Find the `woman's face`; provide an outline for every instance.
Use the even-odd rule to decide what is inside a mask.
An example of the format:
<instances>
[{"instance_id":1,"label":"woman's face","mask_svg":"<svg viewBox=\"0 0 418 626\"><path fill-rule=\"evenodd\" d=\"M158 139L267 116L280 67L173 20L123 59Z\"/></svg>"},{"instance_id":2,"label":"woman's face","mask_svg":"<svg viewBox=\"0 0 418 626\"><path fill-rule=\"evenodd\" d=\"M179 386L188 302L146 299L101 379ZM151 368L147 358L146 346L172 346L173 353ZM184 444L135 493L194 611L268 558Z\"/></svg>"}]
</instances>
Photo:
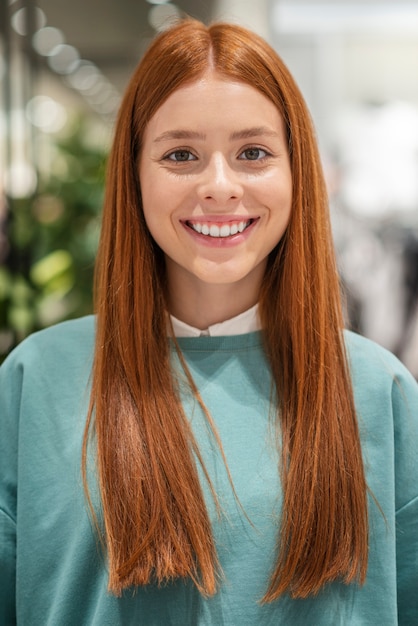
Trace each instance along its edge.
<instances>
[{"instance_id":1,"label":"woman's face","mask_svg":"<svg viewBox=\"0 0 418 626\"><path fill-rule=\"evenodd\" d=\"M247 289L259 291L269 254L282 237L289 221L292 197L292 179L284 123L279 112L270 100L248 84L228 81L213 72L209 72L197 81L178 89L157 110L145 130L140 163L140 181L145 219L151 235L165 254L169 289L186 281L198 290L208 284L233 285L243 280Z\"/></svg>"}]
</instances>

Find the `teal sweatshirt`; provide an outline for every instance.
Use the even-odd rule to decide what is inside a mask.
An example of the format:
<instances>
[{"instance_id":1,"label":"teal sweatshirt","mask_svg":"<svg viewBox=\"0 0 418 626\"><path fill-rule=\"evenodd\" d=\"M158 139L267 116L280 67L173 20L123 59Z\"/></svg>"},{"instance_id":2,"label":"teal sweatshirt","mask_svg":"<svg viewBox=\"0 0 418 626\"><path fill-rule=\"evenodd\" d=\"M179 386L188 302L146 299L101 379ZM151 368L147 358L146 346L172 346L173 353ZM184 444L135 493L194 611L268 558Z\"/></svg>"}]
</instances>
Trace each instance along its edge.
<instances>
[{"instance_id":1,"label":"teal sweatshirt","mask_svg":"<svg viewBox=\"0 0 418 626\"><path fill-rule=\"evenodd\" d=\"M222 517L217 517L210 494L206 498L224 576L218 594L205 600L187 579L159 588L153 585L125 592L120 599L108 594L106 561L90 521L81 480L81 446L89 395L89 385L94 339L94 318L88 317L55 326L28 338L8 357L0 372L0 626L108 626L129 625L156 626L299 626L416 626L418 622L418 385L394 356L371 342L351 333L346 334L368 484L382 511L370 497L370 552L367 579L363 587L333 583L312 599L293 600L286 596L268 605L260 604L273 565L281 506L281 493L271 416L271 378L259 332L236 336L185 338L179 340L185 359L218 429L239 500L246 514L240 509L229 485L222 459L197 405L189 395L186 385L181 385L184 405L223 509Z\"/></svg>"}]
</instances>

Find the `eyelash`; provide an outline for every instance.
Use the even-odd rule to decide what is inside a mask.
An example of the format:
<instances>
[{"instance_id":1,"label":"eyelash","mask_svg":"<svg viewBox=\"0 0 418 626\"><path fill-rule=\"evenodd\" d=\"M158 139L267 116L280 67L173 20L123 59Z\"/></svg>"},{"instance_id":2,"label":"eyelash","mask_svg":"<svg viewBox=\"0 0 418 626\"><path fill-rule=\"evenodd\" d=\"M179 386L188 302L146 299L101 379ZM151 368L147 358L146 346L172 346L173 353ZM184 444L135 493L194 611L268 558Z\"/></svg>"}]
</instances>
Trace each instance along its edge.
<instances>
[{"instance_id":1,"label":"eyelash","mask_svg":"<svg viewBox=\"0 0 418 626\"><path fill-rule=\"evenodd\" d=\"M254 161L258 162L263 160L272 155L266 149L256 146L250 146L241 151L239 157L241 160ZM256 159L241 159L241 156L247 152L251 152L249 151L255 151L264 153L264 156L261 157Z\"/></svg>"},{"instance_id":2,"label":"eyelash","mask_svg":"<svg viewBox=\"0 0 418 626\"><path fill-rule=\"evenodd\" d=\"M249 146L242 150L239 154L238 159L240 160L258 162L263 161L270 156L273 156L267 150L258 146ZM164 156L162 160L169 161L176 164L182 164L197 160L197 158L192 151L186 148L180 148L170 152ZM251 151L255 151L263 153L263 156L255 159L241 158L244 154ZM179 153L188 154L188 158L183 160L182 159L178 160L176 158L172 158L173 156L181 154Z\"/></svg>"},{"instance_id":3,"label":"eyelash","mask_svg":"<svg viewBox=\"0 0 418 626\"><path fill-rule=\"evenodd\" d=\"M175 163L188 163L188 162L196 160L197 158L189 149L183 148L185 149L179 148L167 154L163 157L163 160L169 161ZM173 158L171 158L172 156L177 154L181 153L185 154L186 152L190 157L190 155L194 158L188 158L184 160L177 160Z\"/></svg>"}]
</instances>

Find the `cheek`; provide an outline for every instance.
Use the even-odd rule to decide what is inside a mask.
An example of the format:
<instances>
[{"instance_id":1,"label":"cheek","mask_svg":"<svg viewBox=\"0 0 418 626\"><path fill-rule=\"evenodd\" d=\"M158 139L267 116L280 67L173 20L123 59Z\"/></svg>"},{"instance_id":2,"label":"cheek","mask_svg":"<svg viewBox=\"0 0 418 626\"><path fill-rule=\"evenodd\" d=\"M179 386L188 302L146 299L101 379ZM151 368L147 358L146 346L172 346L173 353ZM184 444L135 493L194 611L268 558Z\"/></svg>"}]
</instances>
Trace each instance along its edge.
<instances>
[{"instance_id":1,"label":"cheek","mask_svg":"<svg viewBox=\"0 0 418 626\"><path fill-rule=\"evenodd\" d=\"M153 239L156 239L158 220L158 210L156 210L159 204L155 202L155 194L152 193L150 183L144 183L141 178L141 190L142 210L145 223L147 228L151 235Z\"/></svg>"},{"instance_id":2,"label":"cheek","mask_svg":"<svg viewBox=\"0 0 418 626\"><path fill-rule=\"evenodd\" d=\"M153 172L148 170L141 173L139 178L140 182L141 193L143 210L146 221L152 222L155 218L156 214L160 214L164 206L166 206L166 186L162 184L153 176Z\"/></svg>"},{"instance_id":3,"label":"cheek","mask_svg":"<svg viewBox=\"0 0 418 626\"><path fill-rule=\"evenodd\" d=\"M144 213L155 214L168 214L173 207L173 202L178 194L176 187L164 173L160 171L155 171L153 167L141 169L139 178L141 190Z\"/></svg>"},{"instance_id":4,"label":"cheek","mask_svg":"<svg viewBox=\"0 0 418 626\"><path fill-rule=\"evenodd\" d=\"M170 196L164 188L163 189L149 185L143 188L142 202L143 212L145 223L152 238L159 247L165 252L167 248L171 246L175 238L175 231L171 217ZM173 198L171 194L171 203Z\"/></svg>"},{"instance_id":5,"label":"cheek","mask_svg":"<svg viewBox=\"0 0 418 626\"><path fill-rule=\"evenodd\" d=\"M291 181L284 180L283 179L279 185L271 186L268 201L270 207L273 219L281 223L287 224L289 222L293 204L292 186Z\"/></svg>"},{"instance_id":6,"label":"cheek","mask_svg":"<svg viewBox=\"0 0 418 626\"><path fill-rule=\"evenodd\" d=\"M159 231L158 227L159 221L157 212L151 209L147 202L143 202L143 211L145 223L148 230L154 240L159 244Z\"/></svg>"}]
</instances>

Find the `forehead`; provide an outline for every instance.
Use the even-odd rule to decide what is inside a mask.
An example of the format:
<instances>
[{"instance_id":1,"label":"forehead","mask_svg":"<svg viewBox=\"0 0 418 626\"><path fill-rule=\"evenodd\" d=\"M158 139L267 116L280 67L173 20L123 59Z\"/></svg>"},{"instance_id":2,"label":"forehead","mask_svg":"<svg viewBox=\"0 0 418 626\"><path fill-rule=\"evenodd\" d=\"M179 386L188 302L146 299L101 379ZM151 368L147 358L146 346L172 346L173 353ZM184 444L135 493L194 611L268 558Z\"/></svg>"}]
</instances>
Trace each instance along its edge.
<instances>
[{"instance_id":1,"label":"forehead","mask_svg":"<svg viewBox=\"0 0 418 626\"><path fill-rule=\"evenodd\" d=\"M157 132L163 132L169 127L196 125L208 125L215 123L230 127L242 124L261 125L269 124L273 126L281 125L282 119L280 112L272 101L258 90L247 83L230 80L213 71L209 71L195 81L184 85L175 90L162 104L154 114L148 125L150 131Z\"/></svg>"}]
</instances>

